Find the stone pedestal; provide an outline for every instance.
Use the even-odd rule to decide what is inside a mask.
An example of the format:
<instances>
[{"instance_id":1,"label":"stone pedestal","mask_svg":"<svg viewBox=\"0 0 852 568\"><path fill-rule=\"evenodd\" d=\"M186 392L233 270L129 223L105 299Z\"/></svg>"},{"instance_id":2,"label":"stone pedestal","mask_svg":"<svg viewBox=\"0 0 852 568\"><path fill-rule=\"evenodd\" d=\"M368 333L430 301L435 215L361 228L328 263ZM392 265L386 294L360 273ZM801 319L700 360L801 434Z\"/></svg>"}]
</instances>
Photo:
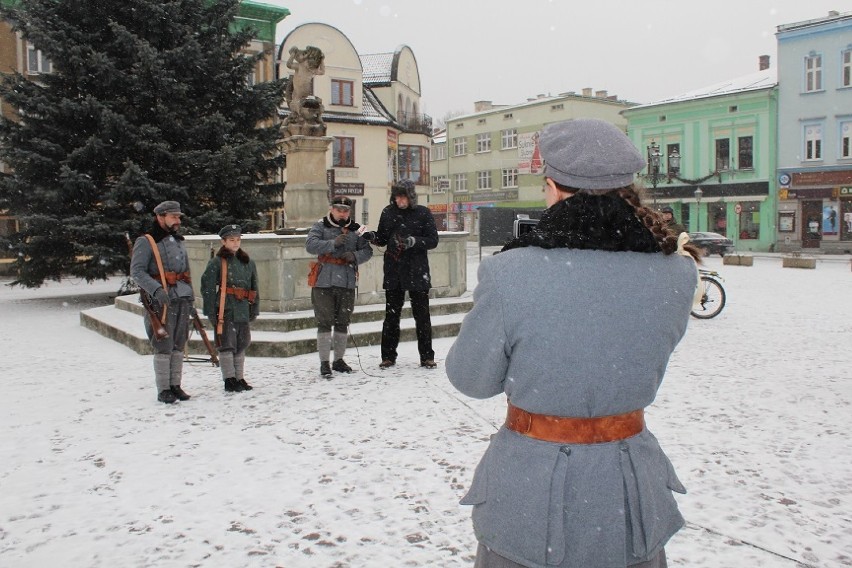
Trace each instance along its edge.
<instances>
[{"instance_id":1,"label":"stone pedestal","mask_svg":"<svg viewBox=\"0 0 852 568\"><path fill-rule=\"evenodd\" d=\"M287 178L285 207L287 228L308 228L327 213L329 205L326 172L326 158L327 148L334 138L325 136L319 137L297 135L286 138L281 142L287 158Z\"/></svg>"}]
</instances>

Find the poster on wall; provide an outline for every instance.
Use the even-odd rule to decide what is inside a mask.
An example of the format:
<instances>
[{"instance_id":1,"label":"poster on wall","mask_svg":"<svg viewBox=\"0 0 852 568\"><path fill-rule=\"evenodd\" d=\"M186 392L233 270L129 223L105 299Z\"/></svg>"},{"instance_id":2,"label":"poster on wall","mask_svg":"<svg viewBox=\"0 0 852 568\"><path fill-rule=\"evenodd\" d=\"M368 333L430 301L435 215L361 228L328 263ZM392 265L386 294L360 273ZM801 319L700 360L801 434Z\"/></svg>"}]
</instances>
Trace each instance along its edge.
<instances>
[{"instance_id":1,"label":"poster on wall","mask_svg":"<svg viewBox=\"0 0 852 568\"><path fill-rule=\"evenodd\" d=\"M839 218L837 206L833 204L824 205L823 210L823 229L822 231L823 235L837 235L839 228L838 224Z\"/></svg>"},{"instance_id":2,"label":"poster on wall","mask_svg":"<svg viewBox=\"0 0 852 568\"><path fill-rule=\"evenodd\" d=\"M398 178L398 135L396 131L391 130L387 130L387 166L388 186L391 186Z\"/></svg>"},{"instance_id":3,"label":"poster on wall","mask_svg":"<svg viewBox=\"0 0 852 568\"><path fill-rule=\"evenodd\" d=\"M518 174L539 174L543 173L543 161L541 157L539 145L539 137L540 133L536 131L537 132L523 133L518 134Z\"/></svg>"}]
</instances>

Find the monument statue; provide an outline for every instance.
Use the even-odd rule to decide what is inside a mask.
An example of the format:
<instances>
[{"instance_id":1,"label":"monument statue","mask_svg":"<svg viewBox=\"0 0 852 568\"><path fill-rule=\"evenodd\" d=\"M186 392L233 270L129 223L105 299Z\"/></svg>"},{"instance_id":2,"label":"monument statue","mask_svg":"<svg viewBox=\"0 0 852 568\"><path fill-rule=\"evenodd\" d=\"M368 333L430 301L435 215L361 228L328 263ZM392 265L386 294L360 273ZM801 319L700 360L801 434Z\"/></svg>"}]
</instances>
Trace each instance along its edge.
<instances>
[{"instance_id":1,"label":"monument statue","mask_svg":"<svg viewBox=\"0 0 852 568\"><path fill-rule=\"evenodd\" d=\"M284 96L291 112L283 124L288 135L325 136L326 128L322 118L324 108L321 99L312 94L312 86L313 76L325 74L324 61L324 55L319 48L312 46L307 46L304 50L294 46L289 50L290 56L285 65L294 72L289 78Z\"/></svg>"}]
</instances>

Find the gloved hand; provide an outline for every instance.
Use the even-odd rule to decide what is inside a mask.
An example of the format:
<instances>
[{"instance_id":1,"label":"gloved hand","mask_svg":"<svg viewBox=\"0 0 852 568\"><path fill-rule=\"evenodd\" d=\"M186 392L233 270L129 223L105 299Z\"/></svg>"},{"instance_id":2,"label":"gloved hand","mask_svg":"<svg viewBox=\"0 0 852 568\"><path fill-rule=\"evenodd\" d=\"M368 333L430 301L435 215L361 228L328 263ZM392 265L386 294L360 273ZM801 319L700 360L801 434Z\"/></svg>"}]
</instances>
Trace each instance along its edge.
<instances>
[{"instance_id":1,"label":"gloved hand","mask_svg":"<svg viewBox=\"0 0 852 568\"><path fill-rule=\"evenodd\" d=\"M347 237L347 233L341 233L341 234L337 236L334 240L334 244L335 248L338 248L344 246Z\"/></svg>"},{"instance_id":2,"label":"gloved hand","mask_svg":"<svg viewBox=\"0 0 852 568\"><path fill-rule=\"evenodd\" d=\"M403 250L410 248L412 248L415 244L415 237L411 236L406 237L400 240L400 245Z\"/></svg>"},{"instance_id":3,"label":"gloved hand","mask_svg":"<svg viewBox=\"0 0 852 568\"><path fill-rule=\"evenodd\" d=\"M356 263L357 260L354 252L350 251L346 251L342 256L342 258L346 260L349 263Z\"/></svg>"},{"instance_id":4,"label":"gloved hand","mask_svg":"<svg viewBox=\"0 0 852 568\"><path fill-rule=\"evenodd\" d=\"M153 300L160 306L165 306L169 304L169 296L167 292L161 287L154 292L153 296Z\"/></svg>"},{"instance_id":5,"label":"gloved hand","mask_svg":"<svg viewBox=\"0 0 852 568\"><path fill-rule=\"evenodd\" d=\"M361 235L365 240L369 242L373 242L376 238L376 234L375 231L366 231Z\"/></svg>"}]
</instances>

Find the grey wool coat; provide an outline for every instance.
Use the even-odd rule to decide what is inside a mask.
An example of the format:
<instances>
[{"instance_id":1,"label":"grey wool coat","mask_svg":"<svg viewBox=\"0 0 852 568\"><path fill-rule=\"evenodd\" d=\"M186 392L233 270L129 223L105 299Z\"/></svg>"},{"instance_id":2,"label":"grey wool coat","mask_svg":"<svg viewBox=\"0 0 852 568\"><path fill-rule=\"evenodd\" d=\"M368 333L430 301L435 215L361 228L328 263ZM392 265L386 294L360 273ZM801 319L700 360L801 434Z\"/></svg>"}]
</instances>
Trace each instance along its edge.
<instances>
[{"instance_id":1,"label":"grey wool coat","mask_svg":"<svg viewBox=\"0 0 852 568\"><path fill-rule=\"evenodd\" d=\"M696 267L693 259L675 254L624 252L526 247L510 250L482 260L473 305L444 364L450 381L461 392L473 398L488 398L504 393L514 405L533 413L577 417L610 416L644 408L653 402L671 354L685 332L696 284ZM656 555L683 523L672 492L686 492L654 436L647 430L624 440L595 444L561 444L536 440L503 427L492 437L462 504L472 505L476 539L502 556L528 567L619 568L644 561Z\"/></svg>"},{"instance_id":2,"label":"grey wool coat","mask_svg":"<svg viewBox=\"0 0 852 568\"><path fill-rule=\"evenodd\" d=\"M345 226L348 230L344 244L340 247L335 247L334 240L343 232L343 228L331 222L327 216L314 224L309 231L306 240L306 252L319 256L330 253L333 257L342 257L345 252L353 252L358 265L368 261L373 256L373 251L369 243L356 233L360 226L352 220ZM323 263L315 287L322 288L338 287L352 289L356 288L356 275L355 268L351 265L342 265Z\"/></svg>"},{"instance_id":3,"label":"grey wool coat","mask_svg":"<svg viewBox=\"0 0 852 568\"><path fill-rule=\"evenodd\" d=\"M136 238L133 248L130 269L131 276L135 283L149 294L153 296L157 289L162 287L161 281L152 277L159 272L149 241L143 236ZM150 232L154 238L158 248L165 271L180 273L189 271L189 262L182 236L169 234L164 231L155 223L153 228ZM171 300L178 298L193 298L193 292L192 287L184 281L178 281L175 286L169 286L169 295Z\"/></svg>"}]
</instances>

